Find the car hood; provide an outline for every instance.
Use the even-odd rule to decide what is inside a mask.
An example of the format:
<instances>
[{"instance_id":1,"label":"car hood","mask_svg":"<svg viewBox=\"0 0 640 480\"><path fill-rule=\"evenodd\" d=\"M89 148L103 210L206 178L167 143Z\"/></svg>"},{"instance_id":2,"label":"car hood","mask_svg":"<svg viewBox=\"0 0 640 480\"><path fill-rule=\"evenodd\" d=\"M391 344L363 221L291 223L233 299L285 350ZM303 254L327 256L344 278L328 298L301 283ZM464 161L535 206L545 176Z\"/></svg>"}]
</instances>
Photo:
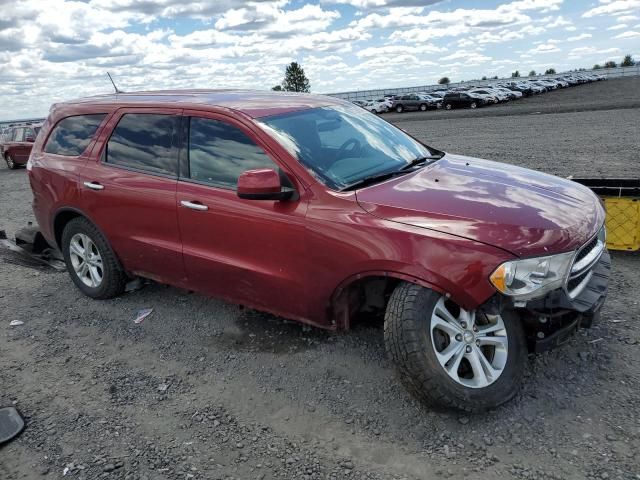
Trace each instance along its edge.
<instances>
[{"instance_id":1,"label":"car hood","mask_svg":"<svg viewBox=\"0 0 640 480\"><path fill-rule=\"evenodd\" d=\"M604 221L604 211L598 198L587 188L574 182L538 172L501 163L448 154L444 158L413 173L358 190L355 195L362 208L372 214L388 220L452 234L492 245L522 257L557 253L576 249L595 234Z\"/></svg>"}]
</instances>

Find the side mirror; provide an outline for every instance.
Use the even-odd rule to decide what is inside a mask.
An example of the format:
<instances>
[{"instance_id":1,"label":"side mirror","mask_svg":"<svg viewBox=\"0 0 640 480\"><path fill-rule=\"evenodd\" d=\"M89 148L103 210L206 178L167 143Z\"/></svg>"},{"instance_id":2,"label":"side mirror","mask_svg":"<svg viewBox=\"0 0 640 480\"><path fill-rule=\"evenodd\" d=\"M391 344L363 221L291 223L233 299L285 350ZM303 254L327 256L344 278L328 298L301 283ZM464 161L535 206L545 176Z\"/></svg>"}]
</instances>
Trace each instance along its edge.
<instances>
[{"instance_id":1,"label":"side mirror","mask_svg":"<svg viewBox=\"0 0 640 480\"><path fill-rule=\"evenodd\" d=\"M238 179L237 190L237 194L239 198L251 200L276 200L278 201L287 200L293 196L295 190L288 187L283 187L278 172L272 169L256 169L243 172Z\"/></svg>"}]
</instances>

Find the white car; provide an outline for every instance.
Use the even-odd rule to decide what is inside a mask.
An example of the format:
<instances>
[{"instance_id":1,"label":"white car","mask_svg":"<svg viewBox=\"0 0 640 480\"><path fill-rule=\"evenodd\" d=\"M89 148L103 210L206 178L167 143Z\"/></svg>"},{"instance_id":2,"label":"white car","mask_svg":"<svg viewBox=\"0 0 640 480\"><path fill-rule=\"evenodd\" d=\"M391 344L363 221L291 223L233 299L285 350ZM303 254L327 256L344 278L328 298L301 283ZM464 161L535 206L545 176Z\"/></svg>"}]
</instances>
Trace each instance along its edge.
<instances>
[{"instance_id":1,"label":"white car","mask_svg":"<svg viewBox=\"0 0 640 480\"><path fill-rule=\"evenodd\" d=\"M496 86L492 88L509 96L513 99L519 99L523 96L522 92L517 91L508 89L508 88Z\"/></svg>"},{"instance_id":2,"label":"white car","mask_svg":"<svg viewBox=\"0 0 640 480\"><path fill-rule=\"evenodd\" d=\"M388 112L391 105L391 100L386 98L381 99L373 100L366 103L364 107L371 112L378 114Z\"/></svg>"},{"instance_id":3,"label":"white car","mask_svg":"<svg viewBox=\"0 0 640 480\"><path fill-rule=\"evenodd\" d=\"M468 91L469 94L473 94L480 97L486 99L488 103L499 103L501 100L496 93L487 89L479 88ZM499 94L504 98L509 99L506 97L502 94Z\"/></svg>"}]
</instances>

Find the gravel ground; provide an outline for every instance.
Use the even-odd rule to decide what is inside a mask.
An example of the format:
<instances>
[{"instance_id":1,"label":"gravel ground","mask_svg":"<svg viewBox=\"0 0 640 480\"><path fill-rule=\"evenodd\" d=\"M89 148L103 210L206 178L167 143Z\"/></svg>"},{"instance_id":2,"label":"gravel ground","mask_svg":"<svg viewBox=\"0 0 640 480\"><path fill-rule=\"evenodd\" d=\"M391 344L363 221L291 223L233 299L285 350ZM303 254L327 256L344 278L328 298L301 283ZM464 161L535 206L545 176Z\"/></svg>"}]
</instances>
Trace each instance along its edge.
<instances>
[{"instance_id":1,"label":"gravel ground","mask_svg":"<svg viewBox=\"0 0 640 480\"><path fill-rule=\"evenodd\" d=\"M640 255L614 252L611 290L600 325L582 332L561 349L531 358L523 389L513 401L495 411L475 416L426 409L401 388L384 353L380 321L359 322L351 332L332 334L170 287L152 285L110 301L95 302L81 295L65 274L26 265L21 259L3 251L0 264L0 405L15 404L27 418L28 427L19 438L0 449L0 479L68 478L159 479L413 479L438 478L501 479L640 479L640 381L638 371L640 336L637 286L640 281ZM637 98L640 82L626 80L584 86L531 99L565 113L501 116L456 117L457 112L434 112L417 121L414 114L387 117L431 144L453 152L496 159L562 175L638 175L640 107L596 111L589 107L595 92L618 91L624 84L633 86ZM30 192L24 171L0 170L0 228L11 233L31 219ZM140 325L132 321L140 308L155 309ZM563 99L573 108L582 101L584 111L566 113ZM22 326L9 327L11 320L23 320Z\"/></svg>"}]
</instances>

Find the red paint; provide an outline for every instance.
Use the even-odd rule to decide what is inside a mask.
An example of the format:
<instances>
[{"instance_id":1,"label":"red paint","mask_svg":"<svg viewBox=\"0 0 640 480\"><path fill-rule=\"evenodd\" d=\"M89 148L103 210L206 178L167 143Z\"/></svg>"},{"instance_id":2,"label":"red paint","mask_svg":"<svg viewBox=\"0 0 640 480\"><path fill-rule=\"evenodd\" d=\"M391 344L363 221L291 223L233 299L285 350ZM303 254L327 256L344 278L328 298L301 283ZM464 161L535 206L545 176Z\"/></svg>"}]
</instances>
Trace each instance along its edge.
<instances>
[{"instance_id":1,"label":"red paint","mask_svg":"<svg viewBox=\"0 0 640 480\"><path fill-rule=\"evenodd\" d=\"M340 296L352 282L369 275L386 275L415 282L449 295L467 310L478 307L496 292L487 278L501 262L518 257L569 251L584 243L602 223L605 214L596 197L584 187L562 179L516 167L451 155L419 171L353 192L335 192L322 185L280 145L253 122L258 116L344 102L334 98L261 92L186 91L99 97L55 106L35 144L30 174L36 217L47 240L55 240L55 216L71 209L86 216L104 232L127 271L326 328L348 328ZM105 165L100 160L102 149L124 108L215 118L237 125L272 158L297 192L289 201L241 199L234 190L217 188L181 179L156 176ZM108 114L84 155L76 159L45 154L41 150L51 129L63 117L90 112ZM257 170L241 176L239 189L278 191L281 181L272 170ZM106 189L96 192L82 187L88 181L103 184ZM201 211L183 207L181 201L203 204L208 209Z\"/></svg>"},{"instance_id":2,"label":"red paint","mask_svg":"<svg viewBox=\"0 0 640 480\"><path fill-rule=\"evenodd\" d=\"M4 159L10 157L13 161L15 165L25 165L27 162L31 152L36 135L34 130L35 126L28 125L22 126L11 127L6 135L7 137L11 137L15 130L19 130L21 138L20 140L7 138L6 140L0 141L0 156Z\"/></svg>"},{"instance_id":3,"label":"red paint","mask_svg":"<svg viewBox=\"0 0 640 480\"><path fill-rule=\"evenodd\" d=\"M275 170L267 169L248 170L241 175L238 180L237 190L238 196L245 195L255 195L276 193L281 191L281 184L279 175Z\"/></svg>"}]
</instances>

